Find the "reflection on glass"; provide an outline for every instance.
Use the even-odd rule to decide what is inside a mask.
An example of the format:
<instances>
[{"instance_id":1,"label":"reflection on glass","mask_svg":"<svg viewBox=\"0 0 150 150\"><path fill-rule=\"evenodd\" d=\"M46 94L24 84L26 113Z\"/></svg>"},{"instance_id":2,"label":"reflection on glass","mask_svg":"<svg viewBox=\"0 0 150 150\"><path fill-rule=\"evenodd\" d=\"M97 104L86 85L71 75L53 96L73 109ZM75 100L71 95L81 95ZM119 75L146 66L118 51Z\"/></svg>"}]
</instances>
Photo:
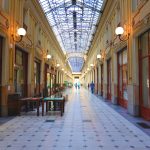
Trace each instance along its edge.
<instances>
[{"instance_id":1,"label":"reflection on glass","mask_svg":"<svg viewBox=\"0 0 150 150\"><path fill-rule=\"evenodd\" d=\"M146 82L149 81L148 72L148 58L146 58L142 60L142 93L143 105L147 107L148 103L148 99L149 95L148 96L149 84Z\"/></svg>"},{"instance_id":2,"label":"reflection on glass","mask_svg":"<svg viewBox=\"0 0 150 150\"><path fill-rule=\"evenodd\" d=\"M40 93L40 63L36 61L34 63L34 86L35 84L34 88L35 87L34 91L35 95L39 95Z\"/></svg>"},{"instance_id":3,"label":"reflection on glass","mask_svg":"<svg viewBox=\"0 0 150 150\"><path fill-rule=\"evenodd\" d=\"M48 95L50 95L50 91L52 84L51 86L50 73L47 73L47 85L48 91Z\"/></svg>"},{"instance_id":4,"label":"reflection on glass","mask_svg":"<svg viewBox=\"0 0 150 150\"><path fill-rule=\"evenodd\" d=\"M119 53L119 60L118 64L119 62L118 66L119 65L118 67L119 71L118 69L119 73L119 84L118 82L119 88L119 97L121 97L125 100L128 100L127 86L128 80L128 73L127 68L128 70L127 65L127 51L126 49L124 50L123 51Z\"/></svg>"}]
</instances>

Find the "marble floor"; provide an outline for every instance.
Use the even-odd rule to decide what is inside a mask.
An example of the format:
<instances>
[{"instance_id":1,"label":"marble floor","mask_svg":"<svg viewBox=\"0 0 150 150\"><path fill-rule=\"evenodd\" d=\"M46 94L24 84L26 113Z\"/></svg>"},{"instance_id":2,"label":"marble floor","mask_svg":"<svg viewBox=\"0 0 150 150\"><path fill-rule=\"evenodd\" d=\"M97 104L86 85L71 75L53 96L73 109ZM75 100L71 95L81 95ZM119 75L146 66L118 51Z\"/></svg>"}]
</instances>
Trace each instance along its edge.
<instances>
[{"instance_id":1,"label":"marble floor","mask_svg":"<svg viewBox=\"0 0 150 150\"><path fill-rule=\"evenodd\" d=\"M26 114L9 119L7 122L0 124L0 150L93 150L150 150L150 137L141 130L131 123L112 108L102 101L97 97L88 91L84 89L77 90L73 89L65 91L65 94L68 94L68 100L65 106L65 113L62 118L59 113L51 114L46 114L42 118L41 113L39 117L36 116L36 112L30 112Z\"/></svg>"}]
</instances>

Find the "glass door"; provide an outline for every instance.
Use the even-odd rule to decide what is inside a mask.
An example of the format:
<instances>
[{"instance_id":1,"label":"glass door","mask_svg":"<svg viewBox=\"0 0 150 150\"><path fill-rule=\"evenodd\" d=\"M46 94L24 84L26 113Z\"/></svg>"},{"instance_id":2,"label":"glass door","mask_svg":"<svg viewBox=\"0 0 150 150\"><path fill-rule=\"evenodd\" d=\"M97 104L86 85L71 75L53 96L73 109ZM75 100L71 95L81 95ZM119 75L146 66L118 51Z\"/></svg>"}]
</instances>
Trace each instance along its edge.
<instances>
[{"instance_id":1,"label":"glass door","mask_svg":"<svg viewBox=\"0 0 150 150\"><path fill-rule=\"evenodd\" d=\"M52 86L51 79L51 75L48 71L47 73L47 86L48 92L48 96L51 95L51 90Z\"/></svg>"},{"instance_id":2,"label":"glass door","mask_svg":"<svg viewBox=\"0 0 150 150\"><path fill-rule=\"evenodd\" d=\"M118 55L118 104L124 107L125 108L127 108L128 96L127 89L128 79L127 64L127 48L125 48L119 52Z\"/></svg>"},{"instance_id":3,"label":"glass door","mask_svg":"<svg viewBox=\"0 0 150 150\"><path fill-rule=\"evenodd\" d=\"M107 62L107 99L110 100L111 100L111 60L110 58Z\"/></svg>"},{"instance_id":4,"label":"glass door","mask_svg":"<svg viewBox=\"0 0 150 150\"><path fill-rule=\"evenodd\" d=\"M103 96L103 63L101 66L101 96Z\"/></svg>"},{"instance_id":5,"label":"glass door","mask_svg":"<svg viewBox=\"0 0 150 150\"><path fill-rule=\"evenodd\" d=\"M99 92L99 71L98 73L99 70L97 66L96 70L97 68L97 95Z\"/></svg>"},{"instance_id":6,"label":"glass door","mask_svg":"<svg viewBox=\"0 0 150 150\"><path fill-rule=\"evenodd\" d=\"M140 85L140 112L141 116L148 120L150 120L150 87L149 89L150 83L149 84L150 80L150 30L146 32L139 37L139 68Z\"/></svg>"},{"instance_id":7,"label":"glass door","mask_svg":"<svg viewBox=\"0 0 150 150\"><path fill-rule=\"evenodd\" d=\"M2 94L1 96L2 91L1 93L2 80L2 37L0 37L0 117L1 115L1 105L2 101L1 103L1 98Z\"/></svg>"}]
</instances>

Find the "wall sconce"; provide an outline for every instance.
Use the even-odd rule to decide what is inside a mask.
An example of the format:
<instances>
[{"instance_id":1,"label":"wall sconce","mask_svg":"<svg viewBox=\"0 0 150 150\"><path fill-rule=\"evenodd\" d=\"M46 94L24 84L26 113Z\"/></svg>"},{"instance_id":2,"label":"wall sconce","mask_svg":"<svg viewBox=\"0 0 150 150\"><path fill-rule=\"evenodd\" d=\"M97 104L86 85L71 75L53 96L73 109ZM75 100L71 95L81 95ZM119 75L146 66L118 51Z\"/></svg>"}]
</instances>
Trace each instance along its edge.
<instances>
[{"instance_id":1,"label":"wall sconce","mask_svg":"<svg viewBox=\"0 0 150 150\"><path fill-rule=\"evenodd\" d=\"M102 53L101 49L100 51L97 55L97 60L101 60L100 61L104 60L104 53Z\"/></svg>"},{"instance_id":2,"label":"wall sconce","mask_svg":"<svg viewBox=\"0 0 150 150\"><path fill-rule=\"evenodd\" d=\"M95 64L90 64L91 67L95 66L93 65Z\"/></svg>"},{"instance_id":3,"label":"wall sconce","mask_svg":"<svg viewBox=\"0 0 150 150\"><path fill-rule=\"evenodd\" d=\"M130 33L127 34L125 38L123 37L124 38L120 37L124 34L124 30L122 26L121 28L120 24L115 30L116 35L119 37L120 41L127 41L129 39Z\"/></svg>"},{"instance_id":4,"label":"wall sconce","mask_svg":"<svg viewBox=\"0 0 150 150\"><path fill-rule=\"evenodd\" d=\"M52 57L49 53L48 55L48 51L47 49L47 53L46 57L48 60L52 58Z\"/></svg>"},{"instance_id":5,"label":"wall sconce","mask_svg":"<svg viewBox=\"0 0 150 150\"><path fill-rule=\"evenodd\" d=\"M24 28L20 28L17 30L17 34L20 36L18 40L15 40L13 33L12 35L13 41L17 42L21 42L23 37L26 35L26 30Z\"/></svg>"},{"instance_id":6,"label":"wall sconce","mask_svg":"<svg viewBox=\"0 0 150 150\"><path fill-rule=\"evenodd\" d=\"M58 67L61 65L59 64L55 65Z\"/></svg>"},{"instance_id":7,"label":"wall sconce","mask_svg":"<svg viewBox=\"0 0 150 150\"><path fill-rule=\"evenodd\" d=\"M47 54L47 59L51 59L51 55L49 54Z\"/></svg>"}]
</instances>

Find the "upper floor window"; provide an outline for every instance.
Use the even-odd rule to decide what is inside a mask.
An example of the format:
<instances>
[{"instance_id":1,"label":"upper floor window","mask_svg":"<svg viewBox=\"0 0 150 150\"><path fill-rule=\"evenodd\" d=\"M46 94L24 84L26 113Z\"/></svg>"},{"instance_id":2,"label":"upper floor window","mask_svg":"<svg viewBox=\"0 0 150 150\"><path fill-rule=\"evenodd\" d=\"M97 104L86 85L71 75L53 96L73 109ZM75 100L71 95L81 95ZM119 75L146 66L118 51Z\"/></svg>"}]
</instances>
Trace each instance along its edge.
<instances>
[{"instance_id":1,"label":"upper floor window","mask_svg":"<svg viewBox=\"0 0 150 150\"><path fill-rule=\"evenodd\" d=\"M132 0L132 10L135 11L136 11L137 8L147 0Z\"/></svg>"},{"instance_id":2,"label":"upper floor window","mask_svg":"<svg viewBox=\"0 0 150 150\"><path fill-rule=\"evenodd\" d=\"M9 10L9 0L0 0L0 5L2 10L6 12L10 11Z\"/></svg>"}]
</instances>

